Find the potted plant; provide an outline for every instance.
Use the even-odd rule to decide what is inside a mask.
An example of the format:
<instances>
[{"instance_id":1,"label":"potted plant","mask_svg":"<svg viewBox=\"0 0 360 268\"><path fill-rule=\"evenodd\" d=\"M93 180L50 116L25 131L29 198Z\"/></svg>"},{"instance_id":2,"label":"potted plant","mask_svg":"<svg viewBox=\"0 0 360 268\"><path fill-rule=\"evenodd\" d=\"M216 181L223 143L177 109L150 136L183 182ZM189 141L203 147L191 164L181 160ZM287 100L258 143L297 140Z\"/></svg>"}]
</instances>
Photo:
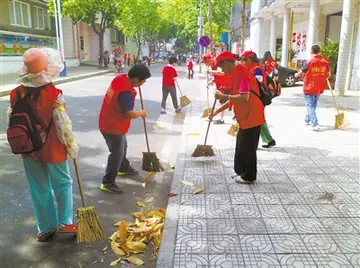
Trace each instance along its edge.
<instances>
[{"instance_id":1,"label":"potted plant","mask_svg":"<svg viewBox=\"0 0 360 268\"><path fill-rule=\"evenodd\" d=\"M334 88L336 73L336 69L338 60L339 48L339 42L333 41L329 39L328 39L324 45L321 50L321 56L328 60L330 65L330 69L331 75L329 78L329 81L332 87L333 88Z\"/></svg>"}]
</instances>

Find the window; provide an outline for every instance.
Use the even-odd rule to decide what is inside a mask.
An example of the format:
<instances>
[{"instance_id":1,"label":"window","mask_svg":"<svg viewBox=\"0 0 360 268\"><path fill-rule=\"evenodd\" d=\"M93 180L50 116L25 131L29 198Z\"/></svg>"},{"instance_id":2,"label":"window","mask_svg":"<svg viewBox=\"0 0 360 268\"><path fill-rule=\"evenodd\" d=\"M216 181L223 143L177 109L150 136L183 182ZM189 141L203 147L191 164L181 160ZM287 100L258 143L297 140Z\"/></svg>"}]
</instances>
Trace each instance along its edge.
<instances>
[{"instance_id":1,"label":"window","mask_svg":"<svg viewBox=\"0 0 360 268\"><path fill-rule=\"evenodd\" d=\"M118 40L118 34L117 30L111 29L110 30L110 36L111 42L115 42L115 44Z\"/></svg>"},{"instance_id":2,"label":"window","mask_svg":"<svg viewBox=\"0 0 360 268\"><path fill-rule=\"evenodd\" d=\"M35 29L46 30L51 30L51 24L50 19L48 15L47 9L46 9L39 7L35 7L34 5L33 9L34 19L34 25Z\"/></svg>"},{"instance_id":3,"label":"window","mask_svg":"<svg viewBox=\"0 0 360 268\"><path fill-rule=\"evenodd\" d=\"M26 27L31 27L30 6L29 4L13 0L8 0L10 24L12 25Z\"/></svg>"},{"instance_id":4,"label":"window","mask_svg":"<svg viewBox=\"0 0 360 268\"><path fill-rule=\"evenodd\" d=\"M80 48L83 52L84 50L84 38L82 35L80 38Z\"/></svg>"}]
</instances>

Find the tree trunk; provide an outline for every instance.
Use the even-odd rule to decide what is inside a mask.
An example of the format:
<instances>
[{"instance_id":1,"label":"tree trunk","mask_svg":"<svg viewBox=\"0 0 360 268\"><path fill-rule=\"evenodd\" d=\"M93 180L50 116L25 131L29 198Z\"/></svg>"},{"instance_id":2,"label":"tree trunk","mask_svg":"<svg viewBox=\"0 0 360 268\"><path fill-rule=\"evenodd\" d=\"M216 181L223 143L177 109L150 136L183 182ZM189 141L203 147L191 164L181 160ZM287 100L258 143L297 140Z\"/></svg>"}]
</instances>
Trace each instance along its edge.
<instances>
[{"instance_id":1,"label":"tree trunk","mask_svg":"<svg viewBox=\"0 0 360 268\"><path fill-rule=\"evenodd\" d=\"M212 52L213 46L213 39L212 22L212 0L208 0L208 15L209 31L209 36L211 41L210 44L210 49Z\"/></svg>"},{"instance_id":2,"label":"tree trunk","mask_svg":"<svg viewBox=\"0 0 360 268\"><path fill-rule=\"evenodd\" d=\"M245 41L246 25L246 4L247 0L242 0L243 4L242 13L242 25L241 42L241 52L243 52L245 47Z\"/></svg>"},{"instance_id":3,"label":"tree trunk","mask_svg":"<svg viewBox=\"0 0 360 268\"><path fill-rule=\"evenodd\" d=\"M104 54L104 33L102 32L100 32L99 37L99 68L102 68L103 64Z\"/></svg>"}]
</instances>

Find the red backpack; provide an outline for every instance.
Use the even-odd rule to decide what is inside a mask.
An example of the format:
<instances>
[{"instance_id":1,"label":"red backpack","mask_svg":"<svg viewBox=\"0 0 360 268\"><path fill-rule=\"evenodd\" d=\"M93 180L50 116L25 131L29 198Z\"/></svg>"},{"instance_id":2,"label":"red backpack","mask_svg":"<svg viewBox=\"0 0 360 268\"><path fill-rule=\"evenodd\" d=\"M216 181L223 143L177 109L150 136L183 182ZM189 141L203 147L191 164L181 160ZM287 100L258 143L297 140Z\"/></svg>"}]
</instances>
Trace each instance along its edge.
<instances>
[{"instance_id":1,"label":"red backpack","mask_svg":"<svg viewBox=\"0 0 360 268\"><path fill-rule=\"evenodd\" d=\"M10 115L9 124L7 131L7 138L10 146L14 154L25 154L40 150L46 141L48 136L48 133L52 124L52 115L50 121L51 122L47 126L37 119L36 113L29 103L30 99L34 94L27 93L23 98L21 98L20 87L22 86L16 87L16 102L14 106ZM46 87L44 87L35 89L39 91Z\"/></svg>"}]
</instances>

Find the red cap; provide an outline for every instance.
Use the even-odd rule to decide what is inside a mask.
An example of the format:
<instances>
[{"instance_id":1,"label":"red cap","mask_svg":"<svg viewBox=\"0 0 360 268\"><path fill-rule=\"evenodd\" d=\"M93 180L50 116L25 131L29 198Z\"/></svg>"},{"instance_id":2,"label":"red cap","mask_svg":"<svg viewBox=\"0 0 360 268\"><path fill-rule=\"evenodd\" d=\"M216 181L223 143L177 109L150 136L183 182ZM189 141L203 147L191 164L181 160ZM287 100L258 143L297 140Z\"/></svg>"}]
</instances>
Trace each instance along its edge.
<instances>
[{"instance_id":1,"label":"red cap","mask_svg":"<svg viewBox=\"0 0 360 268\"><path fill-rule=\"evenodd\" d=\"M253 57L253 51L251 50L247 50L243 52L241 56L242 57L250 58Z\"/></svg>"},{"instance_id":2,"label":"red cap","mask_svg":"<svg viewBox=\"0 0 360 268\"><path fill-rule=\"evenodd\" d=\"M221 61L228 60L235 60L235 59L234 55L230 52L229 51L225 51L223 52L216 57L216 60L219 64Z\"/></svg>"},{"instance_id":3,"label":"red cap","mask_svg":"<svg viewBox=\"0 0 360 268\"><path fill-rule=\"evenodd\" d=\"M202 59L201 63L203 63L208 60L213 58L213 56L209 54L204 54L204 55Z\"/></svg>"}]
</instances>

